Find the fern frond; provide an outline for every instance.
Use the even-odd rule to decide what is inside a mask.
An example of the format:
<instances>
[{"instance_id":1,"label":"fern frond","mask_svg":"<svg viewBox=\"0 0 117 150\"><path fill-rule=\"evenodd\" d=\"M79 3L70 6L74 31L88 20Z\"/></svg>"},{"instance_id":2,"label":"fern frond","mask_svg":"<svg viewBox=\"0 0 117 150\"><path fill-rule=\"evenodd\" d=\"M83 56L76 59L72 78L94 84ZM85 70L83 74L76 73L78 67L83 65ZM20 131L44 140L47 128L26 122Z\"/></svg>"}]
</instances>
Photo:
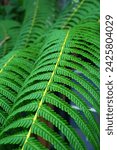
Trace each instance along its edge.
<instances>
[{"instance_id":1,"label":"fern frond","mask_svg":"<svg viewBox=\"0 0 117 150\"><path fill-rule=\"evenodd\" d=\"M43 38L41 38L41 35L50 25L49 21L52 22L55 8L54 6L55 4L54 0L48 3L49 2L45 0L41 1L36 0L34 1L30 1L30 3L28 7L27 6L26 18L25 16L23 27L22 27L18 42L16 44L15 48L7 55L2 60L1 58L0 68L1 66L0 73L0 83L3 88L2 89L0 93L1 93L1 99L5 99L4 100L6 103L10 101L11 102L11 108L14 103L13 99L16 99L12 96L18 97L15 95L17 95L20 89L28 75L29 75L37 56L39 55L38 50L41 47ZM28 42L28 40L31 45L36 39L36 42L39 42L36 46L32 45L30 49L25 48L25 47L29 47ZM4 110L8 109L7 106L8 105L1 105L1 108ZM31 37L34 41L32 42L30 41L29 40L31 40ZM44 7L46 9L40 9ZM36 35L36 38L32 35ZM9 90L9 92L6 92L6 90ZM19 46L17 45L19 42ZM43 6L47 5L46 6L46 7ZM21 44L22 42L23 44L23 45ZM17 49L16 50L16 51L13 50ZM40 26L41 24L41 28Z\"/></svg>"},{"instance_id":2,"label":"fern frond","mask_svg":"<svg viewBox=\"0 0 117 150\"><path fill-rule=\"evenodd\" d=\"M10 147L10 149L31 150L44 150L48 148L41 140L45 141L52 145L54 149L60 150L61 149L68 150L72 149L76 150L78 149L83 150L87 149L82 137L78 134L74 128L67 119L54 109L57 109L71 118L77 127L88 140L94 149L99 149L99 125L93 114L90 110L90 107L94 108L99 118L100 105L99 98L99 68L100 64L99 59L100 54L99 49L100 44L99 43L99 0L81 0L77 3L72 1L60 14L56 20L54 20L56 8L55 6L56 2L55 0L47 1L49 0L31 0L29 1L25 0L24 5L26 13L19 37L12 50L4 57L0 61L0 141L0 149L5 149ZM78 108L78 112L71 107L71 104ZM51 127L49 126L47 122L51 123ZM4 41L1 43L5 44Z\"/></svg>"},{"instance_id":3,"label":"fern frond","mask_svg":"<svg viewBox=\"0 0 117 150\"><path fill-rule=\"evenodd\" d=\"M13 49L17 51L30 46L31 44L35 42L39 42L38 38L40 38L45 31L46 30L51 26L54 19L55 8L55 4L56 4L55 0L48 1L46 0L31 0L28 4L27 6L26 13L22 27L20 33L16 42ZM15 52L13 50L13 52L0 61L0 64L3 64L9 60Z\"/></svg>"},{"instance_id":4,"label":"fern frond","mask_svg":"<svg viewBox=\"0 0 117 150\"><path fill-rule=\"evenodd\" d=\"M16 44L14 50L21 49L23 47L28 47L38 39L38 37L42 36L43 33L51 26L54 19L55 5L55 0L49 0L51 1L43 0L31 0L28 5L29 5L27 9L26 14L24 20L24 21L20 35Z\"/></svg>"},{"instance_id":5,"label":"fern frond","mask_svg":"<svg viewBox=\"0 0 117 150\"><path fill-rule=\"evenodd\" d=\"M91 143L95 149L99 149L99 126L93 116L89 109L89 105L92 106L99 114L99 48L99 27L98 23L94 22L82 22L77 26L69 31L65 31L55 30L49 34L49 40L45 41L44 45L41 49L41 53L36 61L35 66L30 75L25 81L16 99L11 112L5 121L4 128L1 129L1 144L5 144L4 139L10 138L9 132L15 135L18 128L25 128L26 133L25 140L22 136L20 144L22 150L26 149L29 145L29 142L33 135L36 141L35 135L40 136L49 142L52 143L55 149L59 149L58 145L61 146L61 149L68 149L71 147L85 150L85 146L83 142L75 132L73 128L69 125L68 125L67 121L53 111L53 110L44 104L48 103L52 105L67 113L76 123L83 133L88 139ZM50 122L59 129L59 130L67 139L70 145L69 147L66 147L66 144L61 145L59 142L61 136L50 129L43 123L39 120L39 116ZM82 112L86 119L86 121L81 117L80 113L77 113L67 102L63 102L63 98L58 95L62 95L71 102L73 102ZM90 56L90 50L87 46L88 44L91 45L92 56ZM27 120L28 116L31 119ZM23 115L22 119L21 119L22 113ZM97 37L97 42L96 39L94 37ZM10 142L8 139L8 143ZM78 73L77 75L76 70ZM85 123L88 122L89 124Z\"/></svg>"},{"instance_id":6,"label":"fern frond","mask_svg":"<svg viewBox=\"0 0 117 150\"><path fill-rule=\"evenodd\" d=\"M58 18L58 19L55 24L55 28L59 29L63 28L61 29L68 29L75 26L76 25L81 21L91 21L93 20L98 21L100 15L99 12L100 4L99 0L81 0L77 2L70 1L72 2L62 11L62 12Z\"/></svg>"}]
</instances>

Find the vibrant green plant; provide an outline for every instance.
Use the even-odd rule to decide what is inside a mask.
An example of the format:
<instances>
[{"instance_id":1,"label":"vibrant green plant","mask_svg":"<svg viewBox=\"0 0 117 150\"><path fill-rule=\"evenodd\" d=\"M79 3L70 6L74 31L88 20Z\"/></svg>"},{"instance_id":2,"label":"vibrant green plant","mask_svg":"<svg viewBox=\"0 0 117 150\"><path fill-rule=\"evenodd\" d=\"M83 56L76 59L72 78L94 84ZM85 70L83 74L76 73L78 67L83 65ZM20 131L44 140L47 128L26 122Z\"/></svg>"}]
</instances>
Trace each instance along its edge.
<instances>
[{"instance_id":1,"label":"vibrant green plant","mask_svg":"<svg viewBox=\"0 0 117 150\"><path fill-rule=\"evenodd\" d=\"M83 150L87 149L82 138L78 135L73 127L69 123L55 108L71 117L77 126L87 138L95 150L99 150L99 124L95 119L92 113L89 109L88 103L94 108L99 116L100 109L99 96L99 60L100 56L99 49L99 0L82 0L79 2L74 1L68 4L63 10L59 12L56 4L56 0L24 0L24 4L26 9L26 12L23 24L21 25L20 34L15 27L15 22L12 23L12 32L19 33L16 41L10 42L10 39L7 41L1 43L0 47L1 53L4 49L6 43L10 49L7 54L2 55L0 62L0 140L1 150L10 150L14 149L29 150L44 150L49 148L43 143L43 139L53 145L54 149L61 150L68 150L72 149L77 150ZM83 113L84 117L79 112L72 108L69 102L73 102ZM51 123L51 127L49 126L47 122ZM55 128L60 132L55 132ZM10 38L14 37L12 33ZM11 30L7 26L8 31Z\"/></svg>"}]
</instances>

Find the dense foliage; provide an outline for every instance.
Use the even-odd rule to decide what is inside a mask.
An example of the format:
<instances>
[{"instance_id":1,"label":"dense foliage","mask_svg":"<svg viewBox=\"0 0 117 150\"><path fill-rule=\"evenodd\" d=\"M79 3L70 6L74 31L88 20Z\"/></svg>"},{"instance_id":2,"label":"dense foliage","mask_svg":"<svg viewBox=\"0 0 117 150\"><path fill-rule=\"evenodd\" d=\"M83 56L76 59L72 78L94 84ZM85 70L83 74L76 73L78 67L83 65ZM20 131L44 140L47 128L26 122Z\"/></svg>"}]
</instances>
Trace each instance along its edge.
<instances>
[{"instance_id":1,"label":"dense foliage","mask_svg":"<svg viewBox=\"0 0 117 150\"><path fill-rule=\"evenodd\" d=\"M76 126L80 129L82 133L87 139L95 150L99 150L99 124L95 118L93 112L89 109L93 107L99 117L100 110L99 93L99 57L100 59L99 46L99 0L84 0L67 2L67 4L61 10L56 0L25 0L20 2L20 4L15 5L16 9L20 5L20 11L17 10L15 15L7 16L2 11L0 19L0 150L12 150L16 149L27 150L44 150L48 149L67 150L73 149L74 150L85 150L87 148L83 140L70 123L68 118L72 118ZM71 107L71 102L79 109L78 111ZM9 14L14 14L11 10ZM7 7L12 6L10 3Z\"/></svg>"}]
</instances>

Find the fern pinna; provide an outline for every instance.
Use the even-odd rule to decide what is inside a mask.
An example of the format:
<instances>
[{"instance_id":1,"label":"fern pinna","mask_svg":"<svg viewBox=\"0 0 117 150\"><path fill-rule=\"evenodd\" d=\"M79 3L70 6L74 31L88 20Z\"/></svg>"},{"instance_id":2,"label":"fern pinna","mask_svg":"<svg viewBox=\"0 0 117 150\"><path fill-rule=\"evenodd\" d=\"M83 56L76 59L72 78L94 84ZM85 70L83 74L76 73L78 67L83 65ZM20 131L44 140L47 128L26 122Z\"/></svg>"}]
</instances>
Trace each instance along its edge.
<instances>
[{"instance_id":1,"label":"fern pinna","mask_svg":"<svg viewBox=\"0 0 117 150\"><path fill-rule=\"evenodd\" d=\"M48 1L46 0L38 0L32 1L26 6L26 15L17 40L12 50L0 60L0 111L0 149L4 149L39 150L53 149L62 150L83 150L87 149L86 144L80 135L76 131L73 126L66 117L72 118L72 119L76 125L91 144L94 150L99 150L99 124L90 110L90 107L94 108L98 116L100 111L99 92L99 56L100 58L99 49L99 0L82 0L77 3L73 1L69 3L64 9L57 14L57 5L55 0ZM78 111L71 107L72 102L78 109ZM67 117L62 116L60 112L65 113ZM44 141L51 144L48 147L44 142ZM28 0L24 0L25 5Z\"/></svg>"}]
</instances>

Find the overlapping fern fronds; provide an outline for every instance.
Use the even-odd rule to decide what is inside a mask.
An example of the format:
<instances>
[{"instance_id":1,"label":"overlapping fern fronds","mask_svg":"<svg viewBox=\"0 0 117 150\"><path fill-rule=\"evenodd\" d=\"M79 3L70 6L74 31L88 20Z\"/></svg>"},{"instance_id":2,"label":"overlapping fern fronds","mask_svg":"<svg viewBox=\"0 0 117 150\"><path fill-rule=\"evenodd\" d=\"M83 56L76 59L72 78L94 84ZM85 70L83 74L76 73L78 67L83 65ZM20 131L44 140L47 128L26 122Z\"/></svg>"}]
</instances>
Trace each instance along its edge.
<instances>
[{"instance_id":1,"label":"overlapping fern fronds","mask_svg":"<svg viewBox=\"0 0 117 150\"><path fill-rule=\"evenodd\" d=\"M45 4L46 8L41 7L43 13L36 11L40 4L36 3L33 20L31 12L26 15L18 40L13 51L4 58L3 57L0 73L0 102L1 106L0 111L0 120L1 126L0 141L1 149L6 149L37 150L48 149L40 138L53 145L54 149L60 150L67 150L71 149L78 150L85 150L87 148L81 137L76 132L72 125L54 109L55 107L73 119L75 123L91 144L95 150L99 150L99 125L92 113L89 109L89 105L95 109L99 116L99 40L99 25L98 21L99 17L99 0L83 0L78 3L72 3L66 7L64 11L60 13L54 24L52 25L50 29L46 26L47 22L53 22L52 12L56 9L54 1L49 2L46 0L41 2ZM75 104L83 114L83 118L81 114L71 107L70 103ZM53 9L47 16L47 7ZM52 127L49 127L46 121L51 123ZM59 132L54 131L55 127ZM27 20L29 17L29 26ZM35 17L37 13L39 17ZM52 18L48 18L49 14ZM46 34L43 33L45 29ZM28 8L31 8L29 4Z\"/></svg>"},{"instance_id":2,"label":"overlapping fern fronds","mask_svg":"<svg viewBox=\"0 0 117 150\"><path fill-rule=\"evenodd\" d=\"M44 38L41 38L40 31L42 34L42 30L46 30L50 25L49 23L45 23L44 19L46 16L46 19L49 12L49 17L51 17L51 14L53 19L54 7L51 6L56 4L52 1L47 5L46 9L47 10L42 13L40 13L41 8L45 6L46 0L42 0L40 1L36 0L34 1L30 2L30 3L27 8L26 16L29 14L27 13L31 14L29 19L27 16L24 20L25 23L27 20L27 24L22 26L21 32L19 36L21 37L16 43L13 49L6 56L1 59L0 64L0 96L2 104L1 102L0 106L2 107L2 111L5 113L4 116L2 112L0 122L2 125L4 121L3 117L4 118L9 113L10 109L15 102L14 97L16 97L25 80L30 73L33 67L33 65L37 58L39 54L39 50L38 50L41 46ZM28 41L31 40L30 35L34 34L33 33L33 31L37 30L37 34L35 35L37 39L34 38L34 36L32 36L32 40L33 39L37 42L38 42L35 47L32 44L31 48L28 44ZM40 24L43 22L43 25L41 29L39 24L39 26L38 27L37 22ZM10 108L6 109L6 105L10 107ZM39 16L42 18L41 22ZM37 4L41 1L40 5ZM37 6L39 7L37 11ZM34 3L34 7L32 7L33 5ZM29 10L29 7L30 8L32 9ZM30 13L28 12L32 11ZM36 4L36 8L35 6Z\"/></svg>"}]
</instances>

